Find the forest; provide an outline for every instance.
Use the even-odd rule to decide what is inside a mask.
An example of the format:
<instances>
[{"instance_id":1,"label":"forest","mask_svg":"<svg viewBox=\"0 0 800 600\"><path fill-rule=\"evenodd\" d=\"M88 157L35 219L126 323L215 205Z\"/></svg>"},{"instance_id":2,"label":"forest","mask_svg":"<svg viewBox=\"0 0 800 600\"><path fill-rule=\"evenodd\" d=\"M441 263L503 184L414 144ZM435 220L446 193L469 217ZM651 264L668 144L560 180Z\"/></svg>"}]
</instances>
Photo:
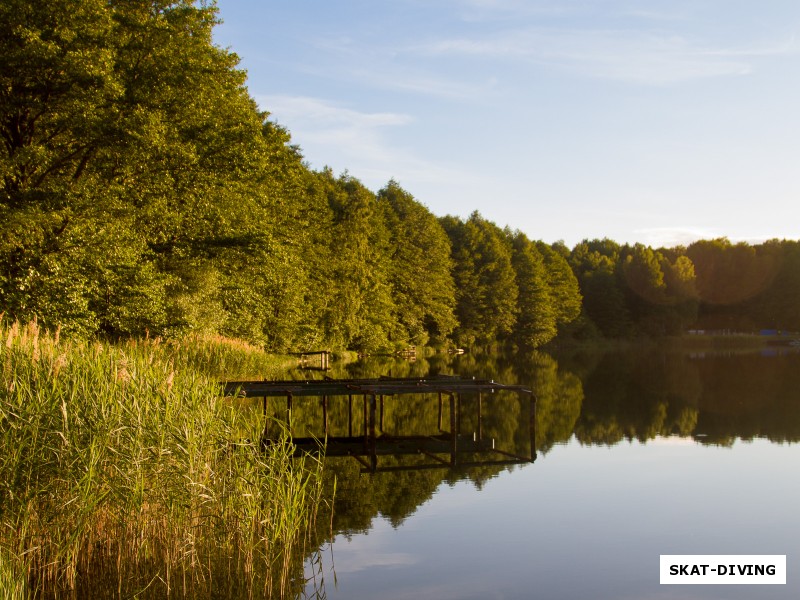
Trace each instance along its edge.
<instances>
[{"instance_id":1,"label":"forest","mask_svg":"<svg viewBox=\"0 0 800 600\"><path fill-rule=\"evenodd\" d=\"M0 6L2 72L0 76L0 309L11 320L32 321L77 337L179 337L189 334L219 334L244 340L275 352L323 347L367 352L396 350L410 345L509 345L538 348L557 339L633 338L682 334L689 330L800 331L800 243L786 239L757 244L733 243L722 237L672 249L614 243L611 239L587 240L570 249L562 243L546 244L473 213L468 217L437 216L393 179L377 192L366 188L353 174L311 169L289 133L254 103L234 52L214 45L212 31L219 18L213 4L180 1L56 0L46 3L8 0Z\"/></svg>"}]
</instances>

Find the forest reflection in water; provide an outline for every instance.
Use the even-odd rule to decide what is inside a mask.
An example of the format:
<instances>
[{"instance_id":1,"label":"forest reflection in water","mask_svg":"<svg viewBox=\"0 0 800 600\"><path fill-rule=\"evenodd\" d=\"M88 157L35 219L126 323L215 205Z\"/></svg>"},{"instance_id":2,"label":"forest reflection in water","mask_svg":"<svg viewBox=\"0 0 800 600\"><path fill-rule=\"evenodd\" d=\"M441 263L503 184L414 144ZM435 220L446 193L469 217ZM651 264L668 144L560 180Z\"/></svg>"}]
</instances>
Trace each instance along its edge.
<instances>
[{"instance_id":1,"label":"forest reflection in water","mask_svg":"<svg viewBox=\"0 0 800 600\"><path fill-rule=\"evenodd\" d=\"M758 440L759 445L800 441L800 354L792 351L695 353L650 348L609 352L574 352L556 357L543 353L515 354L469 354L453 357L436 356L411 362L374 359L348 365L344 370L328 374L335 377L426 376L433 374L458 374L529 387L536 393L536 448L540 459L562 446L573 448L562 456L587 457L591 448L616 448L621 442L631 447L620 452L678 444L731 450L738 440ZM326 460L326 476L332 493L335 479L336 491L333 505L334 563L338 545L343 556L345 540L361 535L379 535L409 527L422 506L431 506L431 498L449 496L460 489L456 505L467 502L486 504L492 495L480 491L500 475L509 495L525 494L522 471L534 473L542 466L489 465L389 472L366 476L364 467L352 458L338 457ZM530 452L529 412L524 400L511 393L501 393L484 400L479 420L475 397L464 396L461 430L469 434L478 430L498 446L521 456ZM388 434L435 435L441 433L439 408L436 397L387 398L382 430ZM295 405L292 420L293 433L306 435L321 431L322 422L318 404ZM329 435L362 426L358 410L350 424L346 400L332 401L328 407ZM403 551L390 566L414 572L414 553ZM412 456L381 457L386 466L406 467L421 459ZM339 575L349 580L346 571L359 570L352 561L341 561ZM320 528L316 542L323 547L332 531ZM590 495L594 490L570 482L573 493ZM485 529L484 525L468 522L452 526ZM553 503L567 501L551 489ZM507 544L488 535L484 543ZM281 408L277 403L271 410L280 418ZM648 452L641 450L636 456L644 460ZM706 502L720 504L720 498L708 498ZM745 482L750 476L745 469L740 475ZM703 465L692 455L698 469ZM689 477L702 479L702 472ZM799 457L795 446L791 457Z\"/></svg>"}]
</instances>

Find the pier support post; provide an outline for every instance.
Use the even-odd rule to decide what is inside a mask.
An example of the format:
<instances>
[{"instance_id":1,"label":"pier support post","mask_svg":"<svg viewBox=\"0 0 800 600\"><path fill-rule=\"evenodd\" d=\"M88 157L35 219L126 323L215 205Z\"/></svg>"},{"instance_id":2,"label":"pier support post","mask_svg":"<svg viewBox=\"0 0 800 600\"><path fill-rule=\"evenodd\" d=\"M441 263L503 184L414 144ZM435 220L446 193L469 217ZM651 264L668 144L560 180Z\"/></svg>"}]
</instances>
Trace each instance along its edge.
<instances>
[{"instance_id":1,"label":"pier support post","mask_svg":"<svg viewBox=\"0 0 800 600\"><path fill-rule=\"evenodd\" d=\"M535 461L537 457L536 450L536 396L532 391L529 395L529 422L530 444L531 447L530 458L531 463Z\"/></svg>"},{"instance_id":2,"label":"pier support post","mask_svg":"<svg viewBox=\"0 0 800 600\"><path fill-rule=\"evenodd\" d=\"M453 393L450 394L450 423L451 445L451 466L454 467L457 465L457 453L458 449L457 442L457 422L456 399L456 395Z\"/></svg>"},{"instance_id":3,"label":"pier support post","mask_svg":"<svg viewBox=\"0 0 800 600\"><path fill-rule=\"evenodd\" d=\"M327 439L328 433L328 398L326 394L322 396L323 420L323 430L325 438Z\"/></svg>"},{"instance_id":4,"label":"pier support post","mask_svg":"<svg viewBox=\"0 0 800 600\"><path fill-rule=\"evenodd\" d=\"M374 394L370 396L369 435L370 445L369 443L370 457L370 463L374 473L377 469L377 451L376 428L376 397Z\"/></svg>"},{"instance_id":5,"label":"pier support post","mask_svg":"<svg viewBox=\"0 0 800 600\"><path fill-rule=\"evenodd\" d=\"M263 428L261 443L262 449L265 447L269 439L269 429L268 406L268 397L264 395L263 400L263 407L264 429Z\"/></svg>"},{"instance_id":6,"label":"pier support post","mask_svg":"<svg viewBox=\"0 0 800 600\"><path fill-rule=\"evenodd\" d=\"M478 392L478 399L477 397L478 403L478 441L483 441L482 426L482 396L481 392Z\"/></svg>"},{"instance_id":7,"label":"pier support post","mask_svg":"<svg viewBox=\"0 0 800 600\"><path fill-rule=\"evenodd\" d=\"M348 437L353 438L353 427L352 423L353 417L353 399L352 395L348 395Z\"/></svg>"},{"instance_id":8,"label":"pier support post","mask_svg":"<svg viewBox=\"0 0 800 600\"><path fill-rule=\"evenodd\" d=\"M289 435L291 435L292 415L293 400L293 396L291 392L287 394L286 415L287 427Z\"/></svg>"},{"instance_id":9,"label":"pier support post","mask_svg":"<svg viewBox=\"0 0 800 600\"><path fill-rule=\"evenodd\" d=\"M364 450L368 451L369 447L368 424L368 416L367 397L365 394L363 397L363 428Z\"/></svg>"}]
</instances>

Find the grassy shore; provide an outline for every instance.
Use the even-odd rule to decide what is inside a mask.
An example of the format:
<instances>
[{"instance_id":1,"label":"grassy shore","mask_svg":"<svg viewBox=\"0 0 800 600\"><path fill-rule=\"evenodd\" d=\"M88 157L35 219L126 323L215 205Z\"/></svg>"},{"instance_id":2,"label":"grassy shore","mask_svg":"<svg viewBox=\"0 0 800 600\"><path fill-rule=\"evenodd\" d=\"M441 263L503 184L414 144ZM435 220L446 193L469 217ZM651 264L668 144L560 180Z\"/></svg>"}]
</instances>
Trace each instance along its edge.
<instances>
[{"instance_id":1,"label":"grassy shore","mask_svg":"<svg viewBox=\"0 0 800 600\"><path fill-rule=\"evenodd\" d=\"M221 397L217 379L278 375L288 364L238 341L200 336L174 344L149 339L116 344L60 339L59 334L42 332L37 325L0 322L0 441L0 589L10 598L214 598L290 597L299 589L306 543L321 500L320 463L292 460L288 442L276 444L264 453L258 445L263 422L251 411L243 411Z\"/></svg>"}]
</instances>

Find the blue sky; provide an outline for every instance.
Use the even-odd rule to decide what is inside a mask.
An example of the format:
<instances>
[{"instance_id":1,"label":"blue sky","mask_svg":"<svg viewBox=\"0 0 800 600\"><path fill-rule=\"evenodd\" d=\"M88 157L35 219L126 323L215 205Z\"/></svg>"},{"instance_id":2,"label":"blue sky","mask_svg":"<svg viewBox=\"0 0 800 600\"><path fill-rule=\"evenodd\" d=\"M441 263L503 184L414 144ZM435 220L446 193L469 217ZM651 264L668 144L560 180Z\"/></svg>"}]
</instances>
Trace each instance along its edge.
<instances>
[{"instance_id":1,"label":"blue sky","mask_svg":"<svg viewBox=\"0 0 800 600\"><path fill-rule=\"evenodd\" d=\"M724 235L735 241L800 237L800 3L795 0L486 0L296 1L217 0L222 23L215 32L215 42L236 52L248 74L249 92L274 120L287 127L312 168L331 167L337 174L345 170L376 191L392 177L437 215L454 214L466 217L475 209L501 226L509 225L546 242L562 240L571 246L585 238L609 237L617 241L669 246Z\"/></svg>"}]
</instances>

